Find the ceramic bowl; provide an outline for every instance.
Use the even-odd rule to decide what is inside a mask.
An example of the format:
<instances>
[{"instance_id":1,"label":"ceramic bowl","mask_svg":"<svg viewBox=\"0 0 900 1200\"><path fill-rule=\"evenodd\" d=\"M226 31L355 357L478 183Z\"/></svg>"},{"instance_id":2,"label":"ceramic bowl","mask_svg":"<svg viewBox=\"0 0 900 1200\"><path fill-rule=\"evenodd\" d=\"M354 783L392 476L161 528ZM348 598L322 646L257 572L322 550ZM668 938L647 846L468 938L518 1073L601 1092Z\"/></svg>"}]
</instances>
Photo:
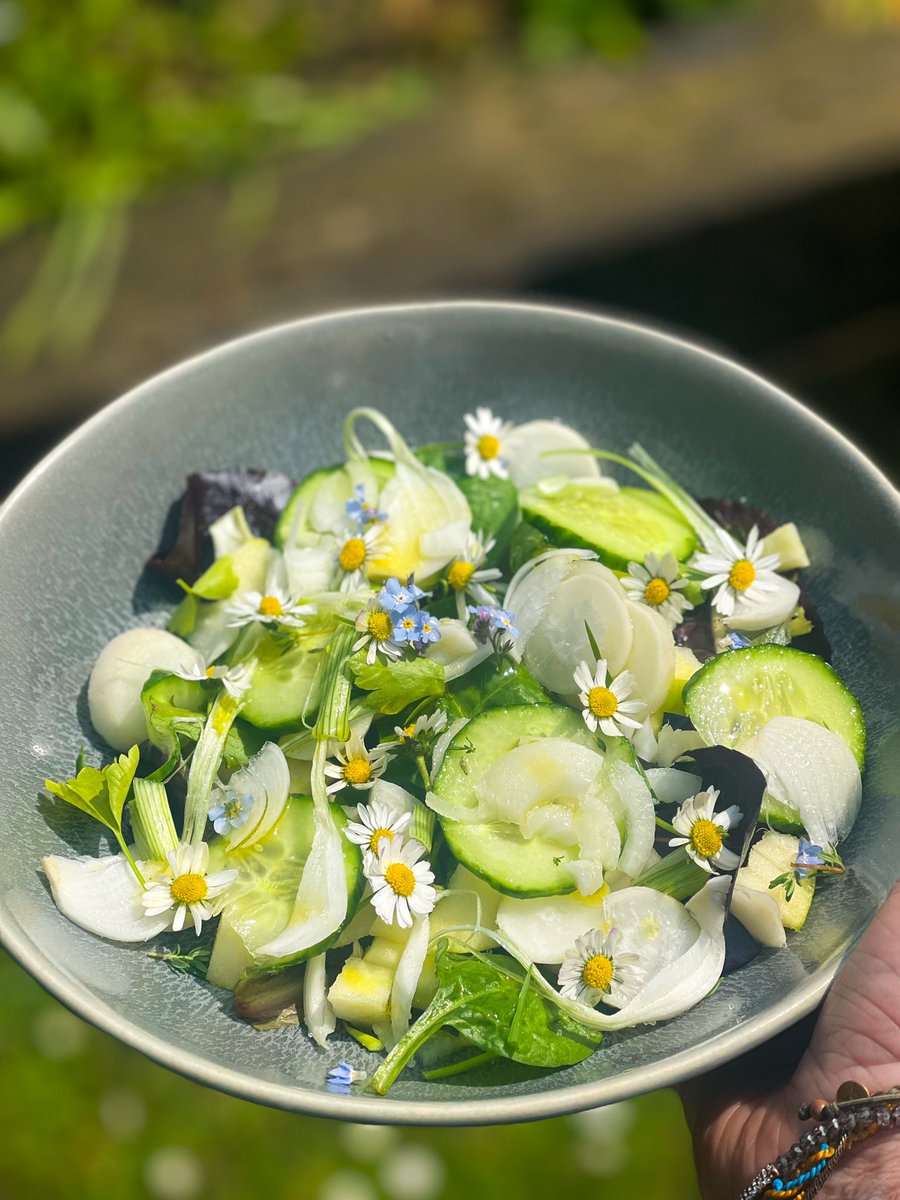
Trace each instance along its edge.
<instances>
[{"instance_id":1,"label":"ceramic bowl","mask_svg":"<svg viewBox=\"0 0 900 1200\"><path fill-rule=\"evenodd\" d=\"M900 504L888 482L842 435L768 382L714 353L633 324L574 312L514 304L458 303L354 311L285 325L219 347L151 379L88 421L35 469L0 511L0 621L3 629L0 758L0 938L21 965L73 1011L161 1063L212 1087L285 1109L360 1121L453 1124L525 1120L600 1105L702 1073L764 1041L811 1010L894 880L900 855L900 813L895 800L900 754L897 688L900 666L896 564L900 561ZM97 852L92 824L38 798L44 776L66 775L80 746L95 741L86 713L85 685L93 660L109 637L137 623L163 624L169 600L140 574L187 472L233 464L274 468L296 476L341 458L342 416L359 403L381 408L413 443L459 438L464 413L483 403L514 422L554 415L582 430L594 443L622 450L638 437L693 494L741 496L800 527L814 563L806 578L835 647L837 669L862 702L871 735L862 817L843 849L851 872L840 886L822 887L806 927L779 952L763 952L696 1008L671 1023L610 1037L590 1060L550 1075L507 1065L434 1083L406 1072L386 1098L329 1093L325 1072L340 1057L372 1068L355 1042L322 1051L299 1029L259 1032L234 1019L227 995L197 979L177 976L136 948L105 943L64 920L52 903L39 863L46 853Z\"/></svg>"}]
</instances>

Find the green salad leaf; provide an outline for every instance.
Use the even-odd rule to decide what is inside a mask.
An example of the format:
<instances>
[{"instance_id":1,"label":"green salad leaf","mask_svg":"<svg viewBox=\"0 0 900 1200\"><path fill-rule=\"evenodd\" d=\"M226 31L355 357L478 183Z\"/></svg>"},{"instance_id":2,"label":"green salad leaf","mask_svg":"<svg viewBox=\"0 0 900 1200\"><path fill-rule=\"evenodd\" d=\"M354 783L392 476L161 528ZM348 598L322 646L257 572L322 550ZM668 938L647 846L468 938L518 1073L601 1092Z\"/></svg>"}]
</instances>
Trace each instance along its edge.
<instances>
[{"instance_id":1,"label":"green salad leaf","mask_svg":"<svg viewBox=\"0 0 900 1200\"><path fill-rule=\"evenodd\" d=\"M373 1078L373 1088L383 1095L421 1046L440 1029L450 1026L484 1051L535 1067L552 1068L577 1064L592 1054L603 1039L600 1032L582 1025L531 987L533 969L526 971L512 959L500 954L459 954L448 952L444 939L439 943L435 966L439 987L430 1005L390 1053Z\"/></svg>"},{"instance_id":2,"label":"green salad leaf","mask_svg":"<svg viewBox=\"0 0 900 1200\"><path fill-rule=\"evenodd\" d=\"M119 756L103 769L83 765L75 777L63 782L45 780L46 790L88 815L112 832L139 880L143 883L143 879L126 844L122 830L123 811L140 758L139 748L135 744L128 753Z\"/></svg>"},{"instance_id":3,"label":"green salad leaf","mask_svg":"<svg viewBox=\"0 0 900 1200\"><path fill-rule=\"evenodd\" d=\"M210 567L191 585L181 579L177 581L179 585L187 594L199 599L209 601L224 599L232 595L239 585L239 580L234 568L233 556L229 554L216 559Z\"/></svg>"},{"instance_id":4,"label":"green salad leaf","mask_svg":"<svg viewBox=\"0 0 900 1200\"><path fill-rule=\"evenodd\" d=\"M485 661L461 678L459 687L447 692L446 707L455 716L473 717L489 709L525 705L545 705L553 702L527 667L508 658L504 658L502 667L498 670L495 657Z\"/></svg>"},{"instance_id":5,"label":"green salad leaf","mask_svg":"<svg viewBox=\"0 0 900 1200\"><path fill-rule=\"evenodd\" d=\"M370 693L368 703L372 709L388 715L394 715L412 703L426 698L442 696L445 689L445 673L441 665L423 657L410 660L398 660L388 664L377 662L372 664L351 660L350 665L357 686Z\"/></svg>"}]
</instances>

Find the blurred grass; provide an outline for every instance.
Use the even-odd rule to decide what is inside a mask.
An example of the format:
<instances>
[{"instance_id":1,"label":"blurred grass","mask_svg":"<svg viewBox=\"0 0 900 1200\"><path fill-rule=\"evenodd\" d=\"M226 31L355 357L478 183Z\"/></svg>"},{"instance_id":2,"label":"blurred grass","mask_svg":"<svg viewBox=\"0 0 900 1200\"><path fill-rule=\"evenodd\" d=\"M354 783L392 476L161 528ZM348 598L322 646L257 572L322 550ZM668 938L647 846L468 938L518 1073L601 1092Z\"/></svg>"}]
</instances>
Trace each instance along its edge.
<instances>
[{"instance_id":1,"label":"blurred grass","mask_svg":"<svg viewBox=\"0 0 900 1200\"><path fill-rule=\"evenodd\" d=\"M609 1194L652 1200L691 1200L697 1195L688 1139L675 1095L659 1093L588 1114L522 1126L444 1130L382 1129L299 1117L258 1107L205 1089L171 1074L70 1015L0 952L0 1197L51 1196L58 1200L191 1200L195 1197L237 1200L256 1195L274 1200L466 1200L482 1195L515 1196Z\"/></svg>"}]
</instances>

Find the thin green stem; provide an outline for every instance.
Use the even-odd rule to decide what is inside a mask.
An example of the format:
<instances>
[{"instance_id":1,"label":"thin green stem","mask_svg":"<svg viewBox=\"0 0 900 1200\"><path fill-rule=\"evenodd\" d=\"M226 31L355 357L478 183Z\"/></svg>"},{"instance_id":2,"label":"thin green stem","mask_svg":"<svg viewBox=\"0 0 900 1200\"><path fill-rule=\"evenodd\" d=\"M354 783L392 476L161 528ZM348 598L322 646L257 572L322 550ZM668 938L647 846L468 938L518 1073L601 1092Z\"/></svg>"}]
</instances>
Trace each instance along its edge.
<instances>
[{"instance_id":1,"label":"thin green stem","mask_svg":"<svg viewBox=\"0 0 900 1200\"><path fill-rule=\"evenodd\" d=\"M470 1056L461 1061L433 1069L423 1073L423 1078L427 1081L437 1080L454 1076L476 1069L494 1060L500 1056L491 1050Z\"/></svg>"},{"instance_id":2,"label":"thin green stem","mask_svg":"<svg viewBox=\"0 0 900 1200\"><path fill-rule=\"evenodd\" d=\"M656 825L668 832L677 836L679 835L678 830L671 824L658 816L656 818Z\"/></svg>"},{"instance_id":3,"label":"thin green stem","mask_svg":"<svg viewBox=\"0 0 900 1200\"><path fill-rule=\"evenodd\" d=\"M146 882L131 852L128 847L120 830L114 830L115 837L126 859L140 884L142 888L146 886Z\"/></svg>"},{"instance_id":4,"label":"thin green stem","mask_svg":"<svg viewBox=\"0 0 900 1200\"><path fill-rule=\"evenodd\" d=\"M420 777L427 792L431 786L431 782L430 777L425 759L423 755L417 755L415 760L417 765Z\"/></svg>"}]
</instances>

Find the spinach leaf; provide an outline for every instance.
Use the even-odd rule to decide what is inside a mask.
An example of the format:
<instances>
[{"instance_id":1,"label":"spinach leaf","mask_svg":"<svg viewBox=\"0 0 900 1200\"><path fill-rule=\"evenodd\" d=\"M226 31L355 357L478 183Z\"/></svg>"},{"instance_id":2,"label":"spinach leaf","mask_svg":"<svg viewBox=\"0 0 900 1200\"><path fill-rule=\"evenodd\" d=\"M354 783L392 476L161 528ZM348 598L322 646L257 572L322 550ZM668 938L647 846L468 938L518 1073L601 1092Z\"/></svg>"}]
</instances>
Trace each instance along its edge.
<instances>
[{"instance_id":1,"label":"spinach leaf","mask_svg":"<svg viewBox=\"0 0 900 1200\"><path fill-rule=\"evenodd\" d=\"M540 705L552 703L548 695L529 670L522 664L505 659L502 667L498 672L494 658L489 658L463 677L458 688L447 693L447 708L453 715L471 717L492 708L526 705Z\"/></svg>"},{"instance_id":2,"label":"spinach leaf","mask_svg":"<svg viewBox=\"0 0 900 1200\"><path fill-rule=\"evenodd\" d=\"M373 1079L373 1089L384 1095L416 1051L441 1028L449 1025L481 1049L530 1066L548 1068L572 1065L590 1056L603 1039L600 1032L581 1025L531 987L531 971L526 972L512 959L500 954L457 954L449 952L444 941L440 942L435 966L439 987L431 1004L387 1057Z\"/></svg>"},{"instance_id":3,"label":"spinach leaf","mask_svg":"<svg viewBox=\"0 0 900 1200\"><path fill-rule=\"evenodd\" d=\"M370 693L367 703L375 710L392 716L407 706L419 700L442 695L445 689L445 678L443 666L429 659L420 657L413 660L400 659L388 664L378 662L371 664L351 659L349 664L357 686Z\"/></svg>"},{"instance_id":4,"label":"spinach leaf","mask_svg":"<svg viewBox=\"0 0 900 1200\"><path fill-rule=\"evenodd\" d=\"M518 492L511 480L490 476L487 480L474 476L464 476L456 482L468 501L472 514L472 529L486 537L493 537L496 543L487 560L488 566L497 566L506 550L518 521Z\"/></svg>"}]
</instances>

